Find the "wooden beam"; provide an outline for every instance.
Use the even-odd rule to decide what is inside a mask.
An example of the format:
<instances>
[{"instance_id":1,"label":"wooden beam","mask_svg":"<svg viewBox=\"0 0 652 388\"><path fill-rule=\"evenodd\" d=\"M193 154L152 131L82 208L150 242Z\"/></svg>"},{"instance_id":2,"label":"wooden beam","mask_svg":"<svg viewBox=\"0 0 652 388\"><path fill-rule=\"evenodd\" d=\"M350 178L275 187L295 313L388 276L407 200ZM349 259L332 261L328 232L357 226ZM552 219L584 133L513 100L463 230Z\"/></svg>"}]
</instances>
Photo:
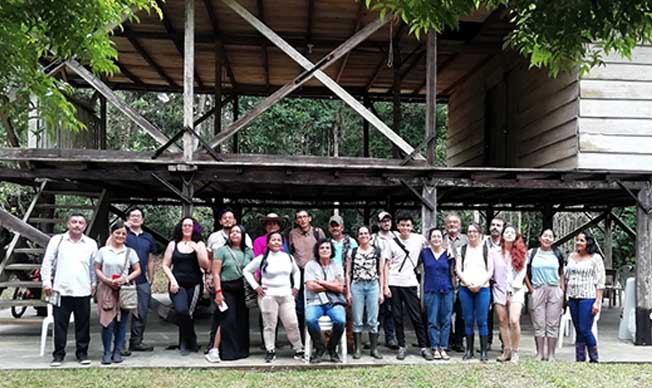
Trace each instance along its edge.
<instances>
[{"instance_id":1,"label":"wooden beam","mask_svg":"<svg viewBox=\"0 0 652 388\"><path fill-rule=\"evenodd\" d=\"M363 137L362 135L363 143L363 157L370 157L369 138L369 123L367 120L363 120ZM363 98L363 104L367 109L371 108L372 103L367 93Z\"/></svg>"},{"instance_id":2,"label":"wooden beam","mask_svg":"<svg viewBox=\"0 0 652 388\"><path fill-rule=\"evenodd\" d=\"M205 112L198 118L194 121L194 127L197 127L207 119L216 113L216 106L214 106ZM227 96L222 99L220 105L223 106L230 102L231 102L234 97L234 94L232 94ZM223 89L222 90L222 94L224 94Z\"/></svg>"},{"instance_id":3,"label":"wooden beam","mask_svg":"<svg viewBox=\"0 0 652 388\"><path fill-rule=\"evenodd\" d=\"M173 184L169 182L164 178L155 173L151 173L151 176L161 183L165 187L174 194L186 204L192 205L192 197L188 196L183 192L178 190Z\"/></svg>"},{"instance_id":4,"label":"wooden beam","mask_svg":"<svg viewBox=\"0 0 652 388\"><path fill-rule=\"evenodd\" d=\"M29 240L34 242L43 247L46 247L51 237L11 214L1 207L0 208L0 224L1 226L21 235Z\"/></svg>"},{"instance_id":5,"label":"wooden beam","mask_svg":"<svg viewBox=\"0 0 652 388\"><path fill-rule=\"evenodd\" d=\"M392 90L393 94L392 115L392 130L400 136L401 130L401 102L400 95L401 91L400 68L400 48L398 41L394 41L393 56L394 54L393 64L394 62L393 71L393 83ZM394 144L392 147L392 156L395 160L401 157L399 148Z\"/></svg>"},{"instance_id":6,"label":"wooden beam","mask_svg":"<svg viewBox=\"0 0 652 388\"><path fill-rule=\"evenodd\" d=\"M296 77L262 101L241 118L233 123L210 141L211 146L214 147L222 143L246 126L257 117L283 98L291 93L300 87L308 81L310 77L305 75L309 72L305 71ZM325 68L333 64L342 56L358 44L388 23L389 19L382 20L378 19L361 30L325 57L319 63L319 67Z\"/></svg>"},{"instance_id":7,"label":"wooden beam","mask_svg":"<svg viewBox=\"0 0 652 388\"><path fill-rule=\"evenodd\" d=\"M611 215L612 220L632 239L635 240L637 236L635 231L630 227L617 215L612 212Z\"/></svg>"},{"instance_id":8,"label":"wooden beam","mask_svg":"<svg viewBox=\"0 0 652 388\"><path fill-rule=\"evenodd\" d=\"M176 31L166 11L163 0L156 0L156 3L160 10L162 15L162 22L166 31L171 35L176 37ZM180 56L184 56L184 45L181 40L177 39L173 39L173 42ZM200 88L203 88L204 86L199 74L195 68L194 74L196 82Z\"/></svg>"},{"instance_id":9,"label":"wooden beam","mask_svg":"<svg viewBox=\"0 0 652 388\"><path fill-rule=\"evenodd\" d=\"M195 0L185 0L184 19L184 69L183 73L184 79L183 88L184 86L183 101L183 125L186 130L183 136L183 149L184 161L189 162L193 160L193 152L194 150L192 134L187 130L194 130L194 44L195 22Z\"/></svg>"},{"instance_id":10,"label":"wooden beam","mask_svg":"<svg viewBox=\"0 0 652 388\"><path fill-rule=\"evenodd\" d=\"M394 144L398 146L400 150L408 154L413 151L414 148L393 131L381 120L370 112L356 99L345 90L331 78L321 70L316 70L313 75L323 84L330 89L348 105L355 111L367 120L373 125ZM223 0L223 2L247 21L280 49L288 55L302 67L308 71L312 71L315 65L308 59L286 42L277 34L268 27L259 21L256 17L234 0ZM417 159L424 159L422 155L417 155ZM387 18L392 17L388 14Z\"/></svg>"},{"instance_id":11,"label":"wooden beam","mask_svg":"<svg viewBox=\"0 0 652 388\"><path fill-rule=\"evenodd\" d=\"M308 5L307 16L306 39L306 45L310 50L313 44L312 39L313 26L314 20L314 14L315 14L314 10L315 0L307 0Z\"/></svg>"},{"instance_id":12,"label":"wooden beam","mask_svg":"<svg viewBox=\"0 0 652 388\"><path fill-rule=\"evenodd\" d=\"M103 82L96 77L88 70L72 58L66 62L66 66L76 73L90 85L99 92L113 105L160 144L162 145L167 143L169 139L160 129L148 121L119 97ZM180 148L175 145L171 145L170 148L172 151L179 152Z\"/></svg>"},{"instance_id":13,"label":"wooden beam","mask_svg":"<svg viewBox=\"0 0 652 388\"><path fill-rule=\"evenodd\" d=\"M428 230L433 227L437 226L437 191L437 187L433 185L423 184L422 190L421 197L428 201L433 207L432 209L425 205L421 205L422 222L421 231L428 242L430 236L427 236Z\"/></svg>"},{"instance_id":14,"label":"wooden beam","mask_svg":"<svg viewBox=\"0 0 652 388\"><path fill-rule=\"evenodd\" d=\"M352 30L351 35L353 35L360 29L362 16L363 16L365 7L363 2L361 1L358 8L357 14ZM351 50L343 58L336 76L334 80L338 83L340 79L348 62L350 55L353 50Z\"/></svg>"},{"instance_id":15,"label":"wooden beam","mask_svg":"<svg viewBox=\"0 0 652 388\"><path fill-rule=\"evenodd\" d=\"M107 111L107 100L104 96L100 95L99 99L100 111L100 127L98 133L98 149L107 149L107 118L108 120Z\"/></svg>"},{"instance_id":16,"label":"wooden beam","mask_svg":"<svg viewBox=\"0 0 652 388\"><path fill-rule=\"evenodd\" d=\"M236 123L237 122L239 117L239 99L237 95L235 95L232 102L232 113L233 119ZM237 131L233 136L232 149L232 153L236 154L239 153L239 141Z\"/></svg>"},{"instance_id":17,"label":"wooden beam","mask_svg":"<svg viewBox=\"0 0 652 388\"><path fill-rule=\"evenodd\" d=\"M590 227L595 226L606 218L609 213L607 212L602 212L599 216L595 217L566 235L562 237L555 242L555 246L559 246L572 239L581 231Z\"/></svg>"},{"instance_id":18,"label":"wooden beam","mask_svg":"<svg viewBox=\"0 0 652 388\"><path fill-rule=\"evenodd\" d=\"M264 72L265 82L266 85L269 91L270 88L270 74L269 67L268 50L266 40L263 40L261 47L262 53L262 63ZM263 0L257 0L257 5L258 15L261 21L265 24L264 9L264 5Z\"/></svg>"},{"instance_id":19,"label":"wooden beam","mask_svg":"<svg viewBox=\"0 0 652 388\"><path fill-rule=\"evenodd\" d=\"M138 38L134 37L131 30L128 26L124 25L123 27L125 36L134 48L140 55L159 75L163 79L172 86L179 86L165 71L150 55L143 46L139 42Z\"/></svg>"},{"instance_id":20,"label":"wooden beam","mask_svg":"<svg viewBox=\"0 0 652 388\"><path fill-rule=\"evenodd\" d=\"M114 62L119 69L121 73L122 74L130 80L136 85L140 86L144 86L145 85L143 81L138 77L131 72L122 64L116 60ZM62 66L64 65L66 64L62 64Z\"/></svg>"},{"instance_id":21,"label":"wooden beam","mask_svg":"<svg viewBox=\"0 0 652 388\"><path fill-rule=\"evenodd\" d=\"M613 225L611 213L611 210L609 210L604 220L604 265L605 269L613 269L613 238L612 234L613 230L612 227Z\"/></svg>"},{"instance_id":22,"label":"wooden beam","mask_svg":"<svg viewBox=\"0 0 652 388\"><path fill-rule=\"evenodd\" d=\"M212 109L214 112L214 123L213 134L216 135L221 132L222 126L222 83L223 67L222 63L219 59L219 52L216 47L215 60L215 79L214 108ZM194 125L197 126L197 121L195 121Z\"/></svg>"},{"instance_id":23,"label":"wooden beam","mask_svg":"<svg viewBox=\"0 0 652 388\"><path fill-rule=\"evenodd\" d=\"M434 165L435 159L436 137L436 107L437 85L437 39L436 32L431 30L427 33L426 60L426 118L425 122L426 126L424 135L427 140L426 149L426 158L429 165Z\"/></svg>"},{"instance_id":24,"label":"wooden beam","mask_svg":"<svg viewBox=\"0 0 652 388\"><path fill-rule=\"evenodd\" d=\"M233 89L237 89L238 85L231 65L229 60L224 42L224 38L220 28L219 29L219 24L216 11L213 6L212 0L203 0L205 7L213 29L213 36L209 43L213 43L215 41L215 37L217 37L218 43L220 50L220 54L223 59L224 65L226 68L227 75L230 81L231 85Z\"/></svg>"},{"instance_id":25,"label":"wooden beam","mask_svg":"<svg viewBox=\"0 0 652 388\"><path fill-rule=\"evenodd\" d=\"M638 196L638 200L642 206L637 208L637 227L636 254L636 332L635 345L652 346L652 239L649 238L652 234L652 214L643 210L652 208L652 185L648 182L645 188L639 191Z\"/></svg>"}]
</instances>

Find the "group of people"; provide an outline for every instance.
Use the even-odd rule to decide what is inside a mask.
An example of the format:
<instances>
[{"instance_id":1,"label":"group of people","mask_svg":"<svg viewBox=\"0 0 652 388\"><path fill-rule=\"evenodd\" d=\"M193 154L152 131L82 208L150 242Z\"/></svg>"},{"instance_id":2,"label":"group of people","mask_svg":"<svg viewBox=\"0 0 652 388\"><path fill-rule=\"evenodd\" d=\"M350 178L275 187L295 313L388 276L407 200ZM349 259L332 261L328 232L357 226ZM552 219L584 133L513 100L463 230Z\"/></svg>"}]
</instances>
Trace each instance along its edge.
<instances>
[{"instance_id":1,"label":"group of people","mask_svg":"<svg viewBox=\"0 0 652 388\"><path fill-rule=\"evenodd\" d=\"M464 235L459 215L448 214L443 229L431 228L424 236L413 231L415 221L407 211L394 216L382 210L376 217L378 229L374 234L369 226L358 226L355 238L344 233L344 219L334 214L328 221L329 238L321 228L312 225L312 217L306 209L295 212L295 227L286 235L281 234L288 220L272 212L259 220L266 233L253 240L228 208L219 217L220 228L203 243L200 223L186 216L174 228L174 233L163 254L162 270L167 278L178 327L178 347L182 356L200 350L194 324L197 305L206 290L214 303L206 358L210 363L249 357L249 309L258 306L266 363L276 359L277 326L280 318L296 359L304 359L305 328L313 344L309 362L342 362L337 349L346 327L352 335L353 359L361 359L363 347L368 346L370 356L380 360L379 335L382 326L386 346L396 351L396 359L406 359L407 348L404 324L408 317L415 332L419 353L425 360L450 359L449 350L463 347L465 361L475 357L475 326L479 335L480 361L488 361L494 314L498 319L502 350L497 362L519 361L520 317L525 301L528 292L538 360L554 360L560 318L567 302L576 331L576 360L598 362L597 342L591 331L594 317L600 311L605 279L604 265L591 232L582 230L575 238L575 249L566 259L556 247L554 231L546 228L539 237L539 246L528 250L518 230L499 217L491 220L487 237L476 222L468 225ZM115 222L106 245L98 249L96 242L83 234L87 223L80 213L69 216L66 233L53 237L47 247L41 273L46 296L59 296L54 303L55 339L52 366L60 366L64 359L67 328L71 312L75 315L77 360L88 365L90 300L96 296L104 350L102 364L119 363L133 351L150 351L154 348L143 343L153 275L154 238L143 230L144 210L135 207L128 212L126 222ZM124 309L120 289L135 282L139 302L136 309ZM332 329L324 337L319 322L324 315L329 317ZM129 320L132 328L128 348L124 344ZM369 332L368 343L363 343L362 330Z\"/></svg>"}]
</instances>

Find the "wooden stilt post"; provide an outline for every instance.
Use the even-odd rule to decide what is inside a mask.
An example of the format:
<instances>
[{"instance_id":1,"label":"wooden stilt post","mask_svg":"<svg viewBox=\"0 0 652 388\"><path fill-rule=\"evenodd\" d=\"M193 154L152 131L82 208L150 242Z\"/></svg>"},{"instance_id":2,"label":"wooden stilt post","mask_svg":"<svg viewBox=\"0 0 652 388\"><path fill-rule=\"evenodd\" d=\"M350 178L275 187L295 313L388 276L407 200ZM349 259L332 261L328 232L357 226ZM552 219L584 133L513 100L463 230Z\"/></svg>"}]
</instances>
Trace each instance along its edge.
<instances>
[{"instance_id":1,"label":"wooden stilt post","mask_svg":"<svg viewBox=\"0 0 652 388\"><path fill-rule=\"evenodd\" d=\"M194 130L194 44L195 22L195 0L185 0L185 17L184 40L184 75L183 84L184 128ZM192 134L186 131L183 136L183 147L184 161L187 163L193 161L193 139ZM182 192L188 198L192 199L193 195L192 176L188 179L182 176ZM193 210L192 203L183 203L183 216L192 216Z\"/></svg>"},{"instance_id":2,"label":"wooden stilt post","mask_svg":"<svg viewBox=\"0 0 652 388\"><path fill-rule=\"evenodd\" d=\"M214 135L220 134L222 127L222 80L223 68L221 59L219 55L220 50L218 45L216 45L215 58L215 81L214 102L215 106L214 119ZM219 145L217 151L220 152L222 147Z\"/></svg>"},{"instance_id":3,"label":"wooden stilt post","mask_svg":"<svg viewBox=\"0 0 652 388\"><path fill-rule=\"evenodd\" d=\"M194 195L193 174L188 175L184 174L182 177L182 194L186 197L192 199ZM183 217L191 217L193 213L193 204L184 202L183 205Z\"/></svg>"},{"instance_id":4,"label":"wooden stilt post","mask_svg":"<svg viewBox=\"0 0 652 388\"><path fill-rule=\"evenodd\" d=\"M239 97L237 94L233 99L232 105L233 109L233 120L234 122L238 120L239 116ZM233 153L237 154L238 152L239 154L239 144L238 133L233 134Z\"/></svg>"},{"instance_id":5,"label":"wooden stilt post","mask_svg":"<svg viewBox=\"0 0 652 388\"><path fill-rule=\"evenodd\" d=\"M613 239L612 234L613 230L612 228L613 222L611 215L611 209L609 209L606 215L604 222L604 236L605 234L604 251L605 256L604 259L604 265L606 269L610 269L614 268L613 261Z\"/></svg>"},{"instance_id":6,"label":"wooden stilt post","mask_svg":"<svg viewBox=\"0 0 652 388\"><path fill-rule=\"evenodd\" d=\"M184 128L194 129L194 116L193 112L194 104L194 35L195 28L194 11L194 0L185 0L185 17L184 40L184 71L183 86ZM193 139L191 133L187 132L183 136L183 146L184 162L190 162L193 158Z\"/></svg>"},{"instance_id":7,"label":"wooden stilt post","mask_svg":"<svg viewBox=\"0 0 652 388\"><path fill-rule=\"evenodd\" d=\"M543 214L542 228L543 230L548 229L552 229L553 227L554 213L553 208L551 204L545 204L542 212Z\"/></svg>"},{"instance_id":8,"label":"wooden stilt post","mask_svg":"<svg viewBox=\"0 0 652 388\"><path fill-rule=\"evenodd\" d=\"M98 149L106 149L107 147L107 101L104 96L100 95L99 99L100 107L100 128L98 132Z\"/></svg>"},{"instance_id":9,"label":"wooden stilt post","mask_svg":"<svg viewBox=\"0 0 652 388\"><path fill-rule=\"evenodd\" d=\"M652 209L652 184L648 183L645 188L639 190L638 199L641 205L637 209L637 228L636 251L636 332L635 345L652 346L652 341L652 241L650 237L652 234L652 213L646 211L641 208Z\"/></svg>"},{"instance_id":10,"label":"wooden stilt post","mask_svg":"<svg viewBox=\"0 0 652 388\"><path fill-rule=\"evenodd\" d=\"M431 228L437 226L437 222L436 218L437 212L437 187L433 184L424 184L422 188L422 197L427 200L434 205L433 211L426 206L422 204L421 208L422 216L422 226L421 231L424 236L428 240L427 232Z\"/></svg>"},{"instance_id":11,"label":"wooden stilt post","mask_svg":"<svg viewBox=\"0 0 652 388\"><path fill-rule=\"evenodd\" d=\"M426 157L428 164L433 165L435 161L436 136L436 118L437 76L437 39L435 31L429 31L427 36L426 57L426 121L425 119L426 126L425 139L431 139L426 146Z\"/></svg>"},{"instance_id":12,"label":"wooden stilt post","mask_svg":"<svg viewBox=\"0 0 652 388\"><path fill-rule=\"evenodd\" d=\"M401 62L400 51L400 47L397 41L394 44L393 74L393 121L392 128L394 132L400 136L401 134L400 128L401 124L401 83L400 60ZM396 159L400 158L400 150L394 144L392 147L392 157Z\"/></svg>"},{"instance_id":13,"label":"wooden stilt post","mask_svg":"<svg viewBox=\"0 0 652 388\"><path fill-rule=\"evenodd\" d=\"M486 232L488 236L490 233L490 226L491 222L495 216L495 212L493 206L491 205L489 205L486 210Z\"/></svg>"},{"instance_id":14,"label":"wooden stilt post","mask_svg":"<svg viewBox=\"0 0 652 388\"><path fill-rule=\"evenodd\" d=\"M370 157L369 142L369 121L363 119L363 157ZM368 94L365 94L363 98L363 103L365 108L369 109L372 104Z\"/></svg>"}]
</instances>

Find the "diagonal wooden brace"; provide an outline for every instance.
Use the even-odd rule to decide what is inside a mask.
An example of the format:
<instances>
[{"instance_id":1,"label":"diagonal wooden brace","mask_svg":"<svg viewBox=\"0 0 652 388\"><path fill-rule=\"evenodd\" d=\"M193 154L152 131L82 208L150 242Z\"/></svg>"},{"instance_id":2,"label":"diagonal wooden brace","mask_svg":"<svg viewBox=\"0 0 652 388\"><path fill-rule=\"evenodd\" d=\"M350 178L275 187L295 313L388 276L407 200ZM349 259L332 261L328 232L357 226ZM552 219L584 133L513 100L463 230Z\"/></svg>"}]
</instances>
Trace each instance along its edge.
<instances>
[{"instance_id":1,"label":"diagonal wooden brace","mask_svg":"<svg viewBox=\"0 0 652 388\"><path fill-rule=\"evenodd\" d=\"M419 199L421 203L431 211L435 211L436 210L436 206L429 200L425 198L413 187L407 182L403 179L399 179L400 183L404 185L407 188Z\"/></svg>"},{"instance_id":2,"label":"diagonal wooden brace","mask_svg":"<svg viewBox=\"0 0 652 388\"><path fill-rule=\"evenodd\" d=\"M178 196L181 200L187 204L192 205L192 199L189 198L185 195L172 184L165 179L159 176L155 173L151 173L152 177L153 177L162 184L169 190Z\"/></svg>"},{"instance_id":3,"label":"diagonal wooden brace","mask_svg":"<svg viewBox=\"0 0 652 388\"><path fill-rule=\"evenodd\" d=\"M401 166L405 166L410 160L414 158L421 149L426 146L432 141L436 138L437 134L435 133L433 134L432 134L414 149L412 153L409 154L402 160L400 164Z\"/></svg>"},{"instance_id":4,"label":"diagonal wooden brace","mask_svg":"<svg viewBox=\"0 0 652 388\"><path fill-rule=\"evenodd\" d=\"M224 3L248 22L264 36L289 56L307 71L314 71L314 76L359 114L368 121L393 143L406 154L411 154L414 148L392 130L381 120L366 109L361 103L321 70L314 70L315 65L247 10L234 0L223 0ZM237 122L212 140L210 144L214 147L220 144L246 124L243 117L242 124ZM267 108L290 92L286 89L296 88L298 84L292 81L291 86L287 84L263 102L271 102ZM386 20L378 20L362 29L349 40L356 38L363 40L363 31L367 32L370 26L389 22L389 15ZM262 112L255 108L249 113L252 113L249 122ZM422 160L426 160L418 153L415 158ZM341 56L350 50L353 46L341 52ZM309 77L301 76L306 81ZM241 124L238 128L235 124ZM345 46L346 43L337 48ZM334 59L339 57L333 55Z\"/></svg>"}]
</instances>

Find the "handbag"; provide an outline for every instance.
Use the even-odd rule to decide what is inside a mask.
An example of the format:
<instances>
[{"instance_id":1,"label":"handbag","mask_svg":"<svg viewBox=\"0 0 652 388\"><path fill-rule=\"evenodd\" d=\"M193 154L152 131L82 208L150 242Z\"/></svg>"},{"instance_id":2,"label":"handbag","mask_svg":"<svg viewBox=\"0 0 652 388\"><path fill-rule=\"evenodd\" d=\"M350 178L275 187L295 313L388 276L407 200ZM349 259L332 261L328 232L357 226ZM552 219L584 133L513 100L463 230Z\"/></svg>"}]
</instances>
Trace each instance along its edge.
<instances>
[{"instance_id":1,"label":"handbag","mask_svg":"<svg viewBox=\"0 0 652 388\"><path fill-rule=\"evenodd\" d=\"M235 254L227 244L227 248L234 261L236 264L236 269L239 274L242 278L243 283L244 287L245 300L245 304L247 308L254 308L258 306L257 298L258 296L255 290L254 291L244 277L241 263L237 259Z\"/></svg>"},{"instance_id":2,"label":"handbag","mask_svg":"<svg viewBox=\"0 0 652 388\"><path fill-rule=\"evenodd\" d=\"M131 283L122 285L119 290L119 303L121 309L129 310L133 310L137 309L138 305L137 288L136 284ZM123 272L128 272L128 252L129 248L126 248L125 253L125 271Z\"/></svg>"}]
</instances>

